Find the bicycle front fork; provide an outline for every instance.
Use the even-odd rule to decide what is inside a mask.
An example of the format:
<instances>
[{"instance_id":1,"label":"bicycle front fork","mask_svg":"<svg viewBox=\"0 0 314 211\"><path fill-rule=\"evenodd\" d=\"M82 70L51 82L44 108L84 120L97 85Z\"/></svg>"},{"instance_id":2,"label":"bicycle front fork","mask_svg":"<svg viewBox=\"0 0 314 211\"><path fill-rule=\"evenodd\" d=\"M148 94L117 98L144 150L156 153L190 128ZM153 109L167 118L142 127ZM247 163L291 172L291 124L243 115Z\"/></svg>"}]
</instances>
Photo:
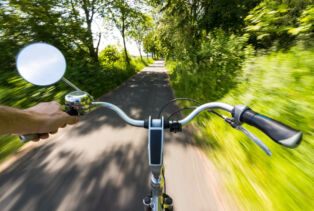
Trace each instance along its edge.
<instances>
[{"instance_id":1,"label":"bicycle front fork","mask_svg":"<svg viewBox=\"0 0 314 211\"><path fill-rule=\"evenodd\" d=\"M143 201L144 207L144 211L156 211L154 210L163 211L173 211L173 202L172 198L168 195L166 194L164 194L162 195L161 204L157 205L154 203L153 204L152 196L148 195L149 196L144 197ZM160 207L158 210L158 206ZM154 207L156 206L156 208Z\"/></svg>"},{"instance_id":2,"label":"bicycle front fork","mask_svg":"<svg viewBox=\"0 0 314 211\"><path fill-rule=\"evenodd\" d=\"M144 211L172 211L173 209L173 201L171 197L163 192L164 180L163 176L161 175L159 179L156 179L152 174L151 183L151 189L152 187L151 195L147 195L143 200L144 207Z\"/></svg>"}]
</instances>

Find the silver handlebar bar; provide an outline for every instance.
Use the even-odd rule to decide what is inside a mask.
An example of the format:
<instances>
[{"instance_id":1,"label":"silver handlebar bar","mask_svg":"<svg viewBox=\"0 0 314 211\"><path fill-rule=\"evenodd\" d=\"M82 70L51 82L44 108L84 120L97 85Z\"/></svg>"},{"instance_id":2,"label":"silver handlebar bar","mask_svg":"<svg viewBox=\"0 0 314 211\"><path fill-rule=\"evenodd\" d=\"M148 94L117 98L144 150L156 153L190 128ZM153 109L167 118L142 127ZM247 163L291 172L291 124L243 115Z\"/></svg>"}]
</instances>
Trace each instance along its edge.
<instances>
[{"instance_id":1,"label":"silver handlebar bar","mask_svg":"<svg viewBox=\"0 0 314 211\"><path fill-rule=\"evenodd\" d=\"M184 125L191 121L194 117L202 111L208 109L221 109L229 112L230 113L231 113L234 107L230 105L223 103L215 102L211 102L213 103L207 103L200 106L193 110L188 116L183 119L178 121L180 124Z\"/></svg>"},{"instance_id":2,"label":"silver handlebar bar","mask_svg":"<svg viewBox=\"0 0 314 211\"><path fill-rule=\"evenodd\" d=\"M221 109L227 111L231 113L233 109L233 106L223 103L215 102L211 102L213 103L207 103L200 106L193 110L188 116L183 119L178 121L180 124L184 125L191 121L197 114L204 110L209 109ZM144 120L136 120L131 118L126 114L118 107L110 103L104 102L92 102L92 105L104 107L112 110L118 114L124 121L131 125L139 127L144 127Z\"/></svg>"},{"instance_id":3,"label":"silver handlebar bar","mask_svg":"<svg viewBox=\"0 0 314 211\"><path fill-rule=\"evenodd\" d=\"M188 116L183 119L178 121L179 124L184 125L191 121L194 117L202 111L208 109L221 109L231 113L235 107L224 103L214 102L210 103L207 103L200 106L193 110ZM124 121L131 125L139 127L145 127L145 121L143 120L136 120L131 118L126 114L118 107L112 104L105 102L91 102L92 105L105 107L112 110L118 114ZM249 137L252 141L254 141L264 152L270 156L271 154L270 150L267 147L262 141L249 131L241 126L241 122L237 123L235 128L239 130ZM172 123L171 120L170 123Z\"/></svg>"},{"instance_id":4,"label":"silver handlebar bar","mask_svg":"<svg viewBox=\"0 0 314 211\"><path fill-rule=\"evenodd\" d=\"M126 114L118 107L110 103L104 102L92 102L92 105L104 107L112 110L118 114L124 121L131 125L139 127L144 127L144 120L136 120L131 118Z\"/></svg>"}]
</instances>

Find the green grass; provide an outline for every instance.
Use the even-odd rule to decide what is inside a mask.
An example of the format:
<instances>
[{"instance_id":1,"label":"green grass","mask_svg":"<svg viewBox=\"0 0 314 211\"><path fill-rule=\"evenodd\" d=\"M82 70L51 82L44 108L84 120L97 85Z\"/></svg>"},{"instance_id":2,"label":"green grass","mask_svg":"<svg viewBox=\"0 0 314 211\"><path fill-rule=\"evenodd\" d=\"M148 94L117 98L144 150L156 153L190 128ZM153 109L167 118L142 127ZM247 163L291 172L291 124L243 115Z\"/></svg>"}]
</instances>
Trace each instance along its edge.
<instances>
[{"instance_id":1,"label":"green grass","mask_svg":"<svg viewBox=\"0 0 314 211\"><path fill-rule=\"evenodd\" d=\"M241 73L236 80L236 87L216 101L221 101L232 105L239 104L247 105L257 112L273 118L300 130L304 133L303 141L297 149L288 149L275 143L265 135L256 129L246 125L245 126L264 141L273 154L270 158L242 133L233 129L222 120L215 116L208 114L204 114L194 122L200 128L196 133L196 141L206 152L211 159L215 162L217 167L222 173L224 181L230 191L235 198L240 208L244 210L274 210L278 211L295 210L313 210L314 204L313 196L314 178L314 160L313 156L314 150L314 123L314 51L306 51L295 48L285 53L279 52L266 56L254 57L246 60ZM177 77L170 77L177 97L190 96L189 92L194 92L193 96L202 95L198 99L211 101L212 99L196 92L197 88L182 90ZM176 74L176 63L172 62L168 65L171 75ZM212 83L215 78L207 78L208 83ZM194 81L198 76L194 75Z\"/></svg>"},{"instance_id":2,"label":"green grass","mask_svg":"<svg viewBox=\"0 0 314 211\"><path fill-rule=\"evenodd\" d=\"M23 145L20 141L19 139L14 136L8 135L2 135L4 136L0 136L0 162L2 161L10 155L15 152Z\"/></svg>"},{"instance_id":3,"label":"green grass","mask_svg":"<svg viewBox=\"0 0 314 211\"><path fill-rule=\"evenodd\" d=\"M153 59L142 59L136 58L131 60L130 65L126 65L123 61L118 61L113 64L89 65L77 63L68 67L66 75L67 78L83 90L88 91L93 97L97 98L118 86L124 81L145 67L153 63ZM62 104L63 104L65 95L70 91L73 91L69 87L62 82L60 82L55 85L47 87L40 87L34 86L24 81L15 71L11 73L3 74L1 77L1 81L6 83L1 83L0 88L0 104L21 108L26 108L41 102L54 100ZM16 136L6 135L2 135L0 138L0 163L10 155L18 150L22 145L18 138Z\"/></svg>"}]
</instances>

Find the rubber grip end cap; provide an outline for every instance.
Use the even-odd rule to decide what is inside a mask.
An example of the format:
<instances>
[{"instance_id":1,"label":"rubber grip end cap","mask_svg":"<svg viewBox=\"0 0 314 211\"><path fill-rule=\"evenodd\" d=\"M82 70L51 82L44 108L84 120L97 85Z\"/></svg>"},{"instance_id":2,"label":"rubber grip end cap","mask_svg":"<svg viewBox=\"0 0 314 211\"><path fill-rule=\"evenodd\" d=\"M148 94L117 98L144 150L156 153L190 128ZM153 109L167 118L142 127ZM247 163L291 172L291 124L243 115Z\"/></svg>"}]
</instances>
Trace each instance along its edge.
<instances>
[{"instance_id":1,"label":"rubber grip end cap","mask_svg":"<svg viewBox=\"0 0 314 211\"><path fill-rule=\"evenodd\" d=\"M299 132L293 136L292 137L281 140L278 140L278 143L286 147L290 148L294 148L298 146L301 142L302 138L302 132Z\"/></svg>"}]
</instances>

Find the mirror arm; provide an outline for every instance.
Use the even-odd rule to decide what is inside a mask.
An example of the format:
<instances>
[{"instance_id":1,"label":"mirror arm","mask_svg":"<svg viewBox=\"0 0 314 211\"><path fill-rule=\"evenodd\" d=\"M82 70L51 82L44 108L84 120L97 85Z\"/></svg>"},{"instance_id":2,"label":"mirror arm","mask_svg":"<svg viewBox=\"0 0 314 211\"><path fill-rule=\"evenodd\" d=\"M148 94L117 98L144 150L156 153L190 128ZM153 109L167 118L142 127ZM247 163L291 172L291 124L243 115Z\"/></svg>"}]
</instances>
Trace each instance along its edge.
<instances>
[{"instance_id":1,"label":"mirror arm","mask_svg":"<svg viewBox=\"0 0 314 211\"><path fill-rule=\"evenodd\" d=\"M79 88L69 81L64 77L62 77L62 80L71 87L77 91L81 91Z\"/></svg>"}]
</instances>

